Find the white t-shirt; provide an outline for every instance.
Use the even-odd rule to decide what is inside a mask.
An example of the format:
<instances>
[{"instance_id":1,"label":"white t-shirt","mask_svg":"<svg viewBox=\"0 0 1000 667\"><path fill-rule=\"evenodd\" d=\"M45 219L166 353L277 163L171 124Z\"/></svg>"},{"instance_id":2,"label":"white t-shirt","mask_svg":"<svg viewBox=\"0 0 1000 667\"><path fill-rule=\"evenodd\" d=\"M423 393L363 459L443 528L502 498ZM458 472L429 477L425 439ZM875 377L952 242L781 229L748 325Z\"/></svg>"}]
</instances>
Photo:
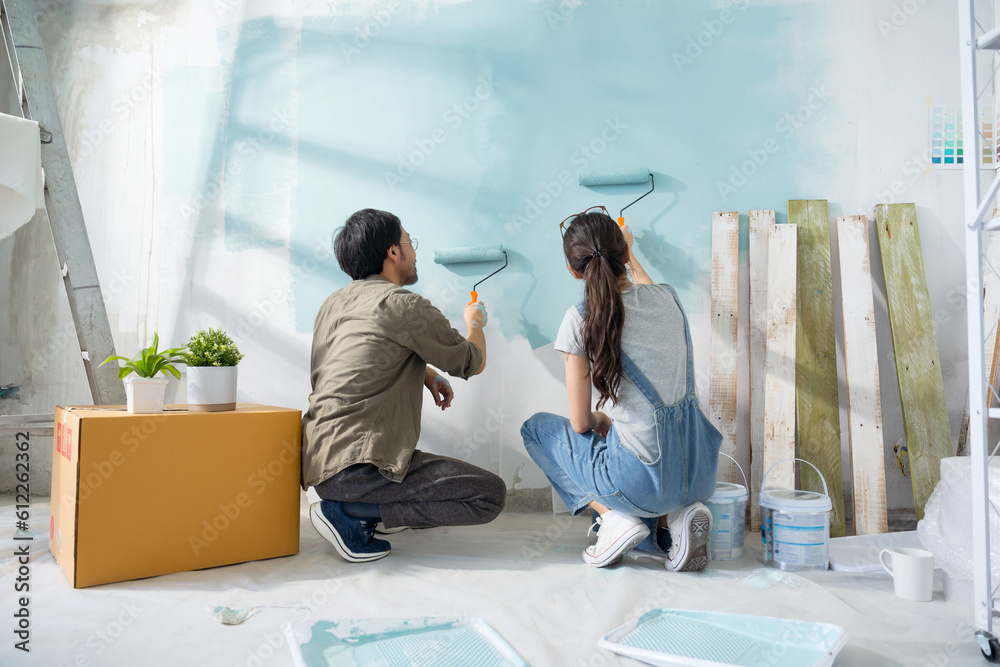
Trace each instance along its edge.
<instances>
[{"instance_id":1,"label":"white t-shirt","mask_svg":"<svg viewBox=\"0 0 1000 667\"><path fill-rule=\"evenodd\" d=\"M666 285L635 284L622 291L625 314L622 345L624 351L651 384L665 405L674 405L686 395L687 349L683 314ZM623 375L618 392L619 405L612 405L610 399L601 409L615 421L615 427L624 445L646 463L650 463L657 458L656 429L652 406L635 386ZM555 350L585 357L581 333L583 320L575 304L567 310L556 338Z\"/></svg>"}]
</instances>

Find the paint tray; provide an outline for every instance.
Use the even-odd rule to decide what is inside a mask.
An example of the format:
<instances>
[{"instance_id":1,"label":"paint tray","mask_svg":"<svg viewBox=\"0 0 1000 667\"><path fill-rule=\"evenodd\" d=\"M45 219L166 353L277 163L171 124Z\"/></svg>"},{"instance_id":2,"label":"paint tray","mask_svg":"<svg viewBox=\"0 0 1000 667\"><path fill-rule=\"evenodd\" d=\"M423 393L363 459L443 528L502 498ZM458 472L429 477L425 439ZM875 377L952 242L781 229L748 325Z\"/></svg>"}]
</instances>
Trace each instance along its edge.
<instances>
[{"instance_id":1,"label":"paint tray","mask_svg":"<svg viewBox=\"0 0 1000 667\"><path fill-rule=\"evenodd\" d=\"M818 667L831 665L848 640L847 632L841 627L831 624L739 614L661 608L650 611L637 620L621 626L601 639L598 645L607 650L655 666L683 666L708 667L768 665L772 667Z\"/></svg>"},{"instance_id":2,"label":"paint tray","mask_svg":"<svg viewBox=\"0 0 1000 667\"><path fill-rule=\"evenodd\" d=\"M901 532L831 538L829 545L829 554L830 568L837 571L856 572L884 572L878 558L882 549L902 547L924 549L915 531Z\"/></svg>"},{"instance_id":3,"label":"paint tray","mask_svg":"<svg viewBox=\"0 0 1000 667\"><path fill-rule=\"evenodd\" d=\"M470 667L528 667L527 663L486 623L477 617L441 617L388 618L299 621L286 626L285 631L296 667L353 667L357 665L371 665L381 667Z\"/></svg>"}]
</instances>

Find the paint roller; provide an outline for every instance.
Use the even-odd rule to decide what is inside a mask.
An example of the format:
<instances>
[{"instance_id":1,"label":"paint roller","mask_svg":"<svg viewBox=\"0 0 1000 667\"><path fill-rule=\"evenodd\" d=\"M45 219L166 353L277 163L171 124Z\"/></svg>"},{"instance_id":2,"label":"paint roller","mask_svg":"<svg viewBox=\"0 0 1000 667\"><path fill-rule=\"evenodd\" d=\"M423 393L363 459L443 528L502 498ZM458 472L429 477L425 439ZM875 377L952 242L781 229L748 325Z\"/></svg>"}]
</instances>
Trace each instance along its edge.
<instances>
[{"instance_id":1,"label":"paint roller","mask_svg":"<svg viewBox=\"0 0 1000 667\"><path fill-rule=\"evenodd\" d=\"M612 169L581 172L578 175L578 183L582 186L598 186L644 184L648 181L651 185L651 189L621 209L618 221L620 227L624 226L623 211L654 191L655 184L652 172L645 168L618 168Z\"/></svg>"},{"instance_id":2,"label":"paint roller","mask_svg":"<svg viewBox=\"0 0 1000 667\"><path fill-rule=\"evenodd\" d=\"M434 262L442 265L446 264L473 263L497 261L503 259L504 265L475 284L471 293L471 303L478 301L478 294L476 289L481 283L507 267L507 253L500 244L496 246L487 246L442 249L434 251Z\"/></svg>"}]
</instances>

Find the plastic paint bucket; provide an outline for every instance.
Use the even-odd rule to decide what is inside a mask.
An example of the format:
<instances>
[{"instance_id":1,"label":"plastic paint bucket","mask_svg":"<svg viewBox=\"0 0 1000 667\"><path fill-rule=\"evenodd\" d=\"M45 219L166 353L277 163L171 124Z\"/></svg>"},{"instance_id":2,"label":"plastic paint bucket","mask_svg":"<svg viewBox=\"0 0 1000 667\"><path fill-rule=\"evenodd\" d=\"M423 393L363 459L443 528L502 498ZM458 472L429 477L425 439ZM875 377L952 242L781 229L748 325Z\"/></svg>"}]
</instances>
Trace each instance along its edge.
<instances>
[{"instance_id":1,"label":"plastic paint bucket","mask_svg":"<svg viewBox=\"0 0 1000 667\"><path fill-rule=\"evenodd\" d=\"M784 570L827 570L829 563L829 529L832 506L824 476L814 465L801 459L784 459L771 466L764 478L763 487L776 466L787 461L800 461L813 467L823 482L824 494L792 489L762 488L759 497L761 518L762 554L764 564Z\"/></svg>"},{"instance_id":2,"label":"plastic paint bucket","mask_svg":"<svg viewBox=\"0 0 1000 667\"><path fill-rule=\"evenodd\" d=\"M747 487L735 483L717 482L714 494L704 502L712 514L711 545L711 559L721 561L742 559L744 542L746 504L749 498ZM730 458L739 469L746 484L746 477L737 461L723 451L719 454Z\"/></svg>"}]
</instances>

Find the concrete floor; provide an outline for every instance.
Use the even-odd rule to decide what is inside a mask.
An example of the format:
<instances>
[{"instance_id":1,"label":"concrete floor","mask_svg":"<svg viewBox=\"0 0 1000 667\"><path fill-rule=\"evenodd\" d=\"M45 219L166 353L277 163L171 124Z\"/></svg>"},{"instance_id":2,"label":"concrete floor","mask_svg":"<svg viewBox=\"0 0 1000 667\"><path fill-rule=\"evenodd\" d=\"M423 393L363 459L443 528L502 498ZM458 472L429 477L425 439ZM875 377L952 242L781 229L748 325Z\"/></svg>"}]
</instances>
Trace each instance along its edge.
<instances>
[{"instance_id":1,"label":"concrete floor","mask_svg":"<svg viewBox=\"0 0 1000 667\"><path fill-rule=\"evenodd\" d=\"M487 526L408 531L390 536L393 555L371 564L347 564L311 528L302 505L300 554L294 556L74 590L47 549L47 534L38 534L30 544L31 653L14 650L12 610L17 606L13 498L0 496L0 579L0 606L6 627L0 634L0 665L146 665L281 666L294 664L282 630L291 622L307 620L444 615L475 615L488 623L533 666L589 666L638 664L597 648L599 637L656 606L721 611L838 623L851 637L835 664L840 666L911 665L986 665L974 641L970 609L944 601L940 578L935 582L935 598L927 604L896 599L889 575L828 572L795 574L764 567L759 560L759 539L749 535L743 560L716 564L698 575L666 572L661 561L648 558L629 559L614 568L594 569L581 562L580 552L588 543L588 518L546 514L504 514ZM261 611L240 625L222 625L206 612L206 606L262 607ZM48 503L33 503L31 527L48 527Z\"/></svg>"}]
</instances>

